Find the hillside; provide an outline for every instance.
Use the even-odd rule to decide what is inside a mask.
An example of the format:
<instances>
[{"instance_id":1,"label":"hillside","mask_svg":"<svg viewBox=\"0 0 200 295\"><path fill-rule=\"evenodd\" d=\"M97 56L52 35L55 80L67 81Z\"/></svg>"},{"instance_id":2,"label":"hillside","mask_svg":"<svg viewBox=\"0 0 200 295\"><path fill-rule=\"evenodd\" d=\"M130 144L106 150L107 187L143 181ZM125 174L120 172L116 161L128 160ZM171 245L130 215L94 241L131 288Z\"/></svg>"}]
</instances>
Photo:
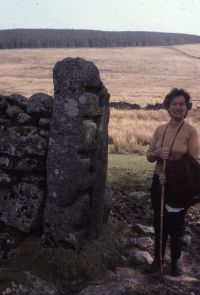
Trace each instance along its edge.
<instances>
[{"instance_id":1,"label":"hillside","mask_svg":"<svg viewBox=\"0 0 200 295\"><path fill-rule=\"evenodd\" d=\"M190 35L186 34L168 33L152 32L130 31L119 32L111 31L80 30L64 29L14 29L10 30L0 30L0 49L23 48L53 48L96 47L121 47L144 46L165 46L200 43L200 36Z\"/></svg>"},{"instance_id":2,"label":"hillside","mask_svg":"<svg viewBox=\"0 0 200 295\"><path fill-rule=\"evenodd\" d=\"M26 96L30 96L34 93L39 92L44 92L53 95L52 69L57 61L67 57L80 57L94 62L99 69L102 80L109 91L111 95L111 102L116 102L123 101L131 103L136 103L143 106L150 103L161 103L167 92L173 87L179 87L186 88L191 94L194 99L200 100L200 90L199 86L200 68L200 60L189 56L173 49L177 48L183 52L200 58L200 44L195 45L186 45L166 47L142 47L120 48L103 48L45 49L26 49L0 50L0 93L5 94L20 93Z\"/></svg>"}]
</instances>

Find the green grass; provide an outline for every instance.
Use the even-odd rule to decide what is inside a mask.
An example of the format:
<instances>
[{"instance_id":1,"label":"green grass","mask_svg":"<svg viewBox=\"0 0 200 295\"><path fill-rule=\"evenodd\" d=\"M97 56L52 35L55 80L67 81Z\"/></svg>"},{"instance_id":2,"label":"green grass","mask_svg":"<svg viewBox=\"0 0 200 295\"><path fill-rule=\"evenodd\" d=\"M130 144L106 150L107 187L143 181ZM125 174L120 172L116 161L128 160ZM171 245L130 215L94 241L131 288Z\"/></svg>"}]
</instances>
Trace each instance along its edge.
<instances>
[{"instance_id":1,"label":"green grass","mask_svg":"<svg viewBox=\"0 0 200 295\"><path fill-rule=\"evenodd\" d=\"M153 173L155 164L149 163L146 159L145 155L131 154L115 154L109 153L108 170L108 181L113 189L120 190L127 190L125 191L134 190L142 190L147 191L149 190Z\"/></svg>"}]
</instances>

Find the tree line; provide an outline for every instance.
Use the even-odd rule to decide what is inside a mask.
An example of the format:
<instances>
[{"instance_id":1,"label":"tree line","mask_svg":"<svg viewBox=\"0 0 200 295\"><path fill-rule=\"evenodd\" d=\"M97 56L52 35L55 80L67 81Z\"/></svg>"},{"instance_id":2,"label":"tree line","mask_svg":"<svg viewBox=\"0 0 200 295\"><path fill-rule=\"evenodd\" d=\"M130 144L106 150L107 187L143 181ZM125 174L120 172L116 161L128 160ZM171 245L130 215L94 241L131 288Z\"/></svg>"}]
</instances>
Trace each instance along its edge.
<instances>
[{"instance_id":1,"label":"tree line","mask_svg":"<svg viewBox=\"0 0 200 295\"><path fill-rule=\"evenodd\" d=\"M200 43L200 36L184 34L170 33L151 32L129 31L120 32L110 31L84 30L64 29L12 29L8 30L0 30L0 49L29 48L46 48L91 47L120 47L143 46L166 46L182 44Z\"/></svg>"}]
</instances>

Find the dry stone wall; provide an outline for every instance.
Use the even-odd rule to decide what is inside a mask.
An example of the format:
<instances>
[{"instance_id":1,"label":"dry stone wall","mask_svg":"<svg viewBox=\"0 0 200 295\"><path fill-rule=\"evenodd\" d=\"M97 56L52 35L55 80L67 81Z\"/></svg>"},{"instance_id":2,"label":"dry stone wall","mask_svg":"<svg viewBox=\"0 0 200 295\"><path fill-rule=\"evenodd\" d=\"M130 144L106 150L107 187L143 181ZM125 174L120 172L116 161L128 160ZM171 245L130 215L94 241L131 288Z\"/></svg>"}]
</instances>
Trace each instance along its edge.
<instances>
[{"instance_id":1,"label":"dry stone wall","mask_svg":"<svg viewBox=\"0 0 200 295\"><path fill-rule=\"evenodd\" d=\"M14 227L24 232L28 232L33 229L41 226L42 218L42 211L44 206L46 191L46 160L48 143L49 125L49 119L52 112L53 98L45 94L37 93L28 99L20 95L16 94L9 96L0 96L0 128L1 132L0 139L0 220L7 225Z\"/></svg>"},{"instance_id":2,"label":"dry stone wall","mask_svg":"<svg viewBox=\"0 0 200 295\"><path fill-rule=\"evenodd\" d=\"M42 240L54 245L61 245L79 248L87 237L96 237L101 231L105 213L109 211L106 205L110 195L110 191L106 187L109 105L109 95L100 78L98 70L94 64L78 58L76 59L68 58L57 63L54 68L54 98L42 93L35 94L28 99L18 94L14 94L10 96L0 96L0 128L1 132L0 141L0 226L5 225L11 229L16 229L27 234L37 230L41 233Z\"/></svg>"}]
</instances>

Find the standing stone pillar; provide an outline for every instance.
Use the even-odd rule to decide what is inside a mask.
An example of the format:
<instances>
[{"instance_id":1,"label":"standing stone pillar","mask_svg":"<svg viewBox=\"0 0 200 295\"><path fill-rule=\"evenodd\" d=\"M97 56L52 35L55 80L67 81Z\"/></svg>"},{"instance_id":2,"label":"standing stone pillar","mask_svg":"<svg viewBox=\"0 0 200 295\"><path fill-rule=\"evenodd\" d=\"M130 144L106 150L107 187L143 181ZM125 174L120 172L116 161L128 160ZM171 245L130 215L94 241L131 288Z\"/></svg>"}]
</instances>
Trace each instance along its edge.
<instances>
[{"instance_id":1,"label":"standing stone pillar","mask_svg":"<svg viewBox=\"0 0 200 295\"><path fill-rule=\"evenodd\" d=\"M50 125L50 135L47 159L47 197L44 215L44 238L58 244L70 246L77 248L88 235L96 237L102 228L104 208L104 198L106 182L107 160L108 136L109 104L109 94L101 81L97 67L92 63L79 58L67 58L56 63L53 71L54 79L54 102L53 113Z\"/></svg>"}]
</instances>

